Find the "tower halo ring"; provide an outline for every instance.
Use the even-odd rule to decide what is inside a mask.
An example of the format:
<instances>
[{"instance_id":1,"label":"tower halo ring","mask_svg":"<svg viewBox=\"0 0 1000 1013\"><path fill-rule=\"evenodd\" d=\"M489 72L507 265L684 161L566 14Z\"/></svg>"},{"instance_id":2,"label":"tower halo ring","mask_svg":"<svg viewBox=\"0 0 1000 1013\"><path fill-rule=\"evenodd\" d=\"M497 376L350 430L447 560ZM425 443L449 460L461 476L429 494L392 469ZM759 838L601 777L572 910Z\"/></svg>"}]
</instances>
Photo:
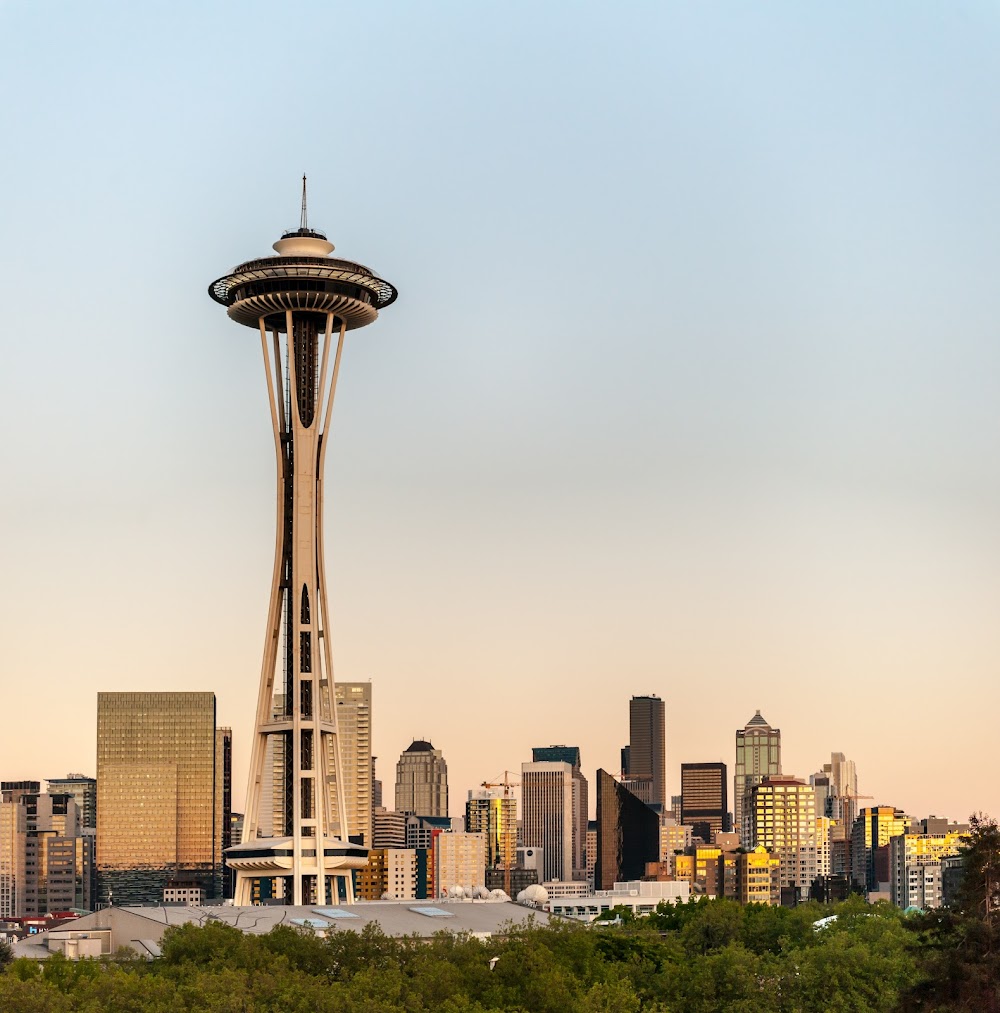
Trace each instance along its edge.
<instances>
[{"instance_id":1,"label":"tower halo ring","mask_svg":"<svg viewBox=\"0 0 1000 1013\"><path fill-rule=\"evenodd\" d=\"M344 321L348 330L365 326L376 318L379 310L394 302L398 294L395 287L360 264L325 257L279 256L250 261L240 265L231 273L216 280L208 288L209 295L217 302L225 306L231 319L248 327L257 328L261 317L274 317L279 330L284 330L284 322L277 318L287 310L335 314Z\"/></svg>"}]
</instances>

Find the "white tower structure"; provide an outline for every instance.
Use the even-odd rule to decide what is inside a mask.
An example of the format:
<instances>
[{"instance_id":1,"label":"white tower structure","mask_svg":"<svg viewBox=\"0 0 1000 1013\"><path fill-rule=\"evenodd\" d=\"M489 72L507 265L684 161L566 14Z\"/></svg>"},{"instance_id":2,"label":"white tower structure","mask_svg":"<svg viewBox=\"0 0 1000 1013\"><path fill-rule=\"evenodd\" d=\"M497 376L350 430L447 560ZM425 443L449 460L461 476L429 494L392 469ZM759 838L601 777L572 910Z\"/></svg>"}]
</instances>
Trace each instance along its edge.
<instances>
[{"instance_id":1,"label":"white tower structure","mask_svg":"<svg viewBox=\"0 0 1000 1013\"><path fill-rule=\"evenodd\" d=\"M398 296L394 287L360 264L330 257L335 248L323 234L308 227L304 176L301 223L272 246L278 255L249 261L208 287L212 298L226 307L230 319L260 332L277 464L277 518L274 561L242 841L227 851L227 863L236 870L235 904L244 905L252 901L254 880L272 880L272 896L283 895L290 904L325 903L340 896L335 880L344 880L343 900L353 901L350 870L367 864L367 848L350 843L334 692L323 540L323 476L331 414L346 332L368 325ZM280 778L267 766L279 756ZM269 800L269 811L262 811L262 794Z\"/></svg>"}]
</instances>

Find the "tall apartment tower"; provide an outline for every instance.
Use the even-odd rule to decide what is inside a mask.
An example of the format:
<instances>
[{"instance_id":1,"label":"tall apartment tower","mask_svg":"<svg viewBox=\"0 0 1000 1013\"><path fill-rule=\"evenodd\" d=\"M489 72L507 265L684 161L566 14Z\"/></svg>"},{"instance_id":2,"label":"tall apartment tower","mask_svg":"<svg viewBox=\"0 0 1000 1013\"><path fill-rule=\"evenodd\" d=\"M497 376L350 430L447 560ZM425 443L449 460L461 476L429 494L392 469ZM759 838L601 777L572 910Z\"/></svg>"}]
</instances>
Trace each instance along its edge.
<instances>
[{"instance_id":1,"label":"tall apartment tower","mask_svg":"<svg viewBox=\"0 0 1000 1013\"><path fill-rule=\"evenodd\" d=\"M747 808L746 817L749 833L743 844L748 850L762 846L779 858L780 882L781 887L795 887L801 900L807 899L809 889L817 875L818 851L815 788L794 777L776 775L767 777L752 785L746 797Z\"/></svg>"},{"instance_id":2,"label":"tall apartment tower","mask_svg":"<svg viewBox=\"0 0 1000 1013\"><path fill-rule=\"evenodd\" d=\"M730 831L727 797L727 776L726 765L721 762L683 763L681 767L681 823L692 827L694 835L699 837L707 843L713 843L715 833Z\"/></svg>"},{"instance_id":3,"label":"tall apartment tower","mask_svg":"<svg viewBox=\"0 0 1000 1013\"><path fill-rule=\"evenodd\" d=\"M750 839L751 830L746 821L745 809L748 794L753 787L766 777L781 775L780 729L772 728L758 710L745 727L736 731L736 763L734 779L734 795L733 799L735 828L745 843Z\"/></svg>"},{"instance_id":4,"label":"tall apartment tower","mask_svg":"<svg viewBox=\"0 0 1000 1013\"><path fill-rule=\"evenodd\" d=\"M272 245L277 256L249 260L209 285L209 296L226 308L229 318L258 334L263 357L277 471L276 528L271 588L258 693L242 844L232 846L226 860L236 871L236 903L248 904L254 892L254 880L282 881L282 892L294 904L325 903L332 892L353 901L352 871L367 863L367 850L348 841L349 824L335 698L323 531L324 503L323 471L329 443L331 413L347 331L363 328L397 298L395 288L358 263L330 257L335 246L308 225L304 176L300 224ZM271 785L270 812L261 803L277 760L282 764L280 783ZM280 835L262 842L280 812ZM269 748L269 740L281 740L281 748Z\"/></svg>"},{"instance_id":5,"label":"tall apartment tower","mask_svg":"<svg viewBox=\"0 0 1000 1013\"><path fill-rule=\"evenodd\" d=\"M663 700L654 696L633 696L630 701L629 710L630 736L629 745L622 750L623 769L628 789L645 803L660 806L663 813L669 809L666 784L665 741L665 708Z\"/></svg>"},{"instance_id":6,"label":"tall apartment tower","mask_svg":"<svg viewBox=\"0 0 1000 1013\"><path fill-rule=\"evenodd\" d=\"M208 692L112 692L98 694L97 747L97 870L99 902L118 905L161 903L166 882L179 878L202 886L207 897L216 896L221 877L220 861L223 832L222 820L225 771L217 768L224 746L217 735L215 695Z\"/></svg>"},{"instance_id":7,"label":"tall apartment tower","mask_svg":"<svg viewBox=\"0 0 1000 1013\"><path fill-rule=\"evenodd\" d=\"M441 751L425 740L414 740L408 748L401 754L396 768L395 811L422 816L447 817L449 809L447 767Z\"/></svg>"},{"instance_id":8,"label":"tall apartment tower","mask_svg":"<svg viewBox=\"0 0 1000 1013\"><path fill-rule=\"evenodd\" d=\"M348 834L351 839L367 847L372 847L373 783L372 732L372 686L370 682L355 683L337 683L335 689L337 720L340 736L341 763L343 771ZM335 769L331 757L329 768ZM335 785L335 777L331 783Z\"/></svg>"},{"instance_id":9,"label":"tall apartment tower","mask_svg":"<svg viewBox=\"0 0 1000 1013\"><path fill-rule=\"evenodd\" d=\"M465 825L467 833L483 833L485 841L485 863L487 868L512 868L516 863L517 829L517 802L513 795L504 795L497 789L470 791L466 806Z\"/></svg>"},{"instance_id":10,"label":"tall apartment tower","mask_svg":"<svg viewBox=\"0 0 1000 1013\"><path fill-rule=\"evenodd\" d=\"M81 822L81 829L84 834L96 832L97 788L96 779L82 774L71 773L62 778L52 778L47 781L49 794L68 794L72 796L80 810Z\"/></svg>"}]
</instances>

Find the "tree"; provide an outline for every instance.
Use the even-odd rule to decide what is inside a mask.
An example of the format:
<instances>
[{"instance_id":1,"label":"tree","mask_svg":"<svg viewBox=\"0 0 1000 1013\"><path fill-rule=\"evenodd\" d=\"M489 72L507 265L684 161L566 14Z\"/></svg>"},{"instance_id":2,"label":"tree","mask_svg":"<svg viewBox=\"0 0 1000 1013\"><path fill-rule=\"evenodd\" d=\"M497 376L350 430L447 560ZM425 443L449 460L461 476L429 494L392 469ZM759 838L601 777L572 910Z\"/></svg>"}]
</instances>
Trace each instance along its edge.
<instances>
[{"instance_id":1,"label":"tree","mask_svg":"<svg viewBox=\"0 0 1000 1013\"><path fill-rule=\"evenodd\" d=\"M975 813L970 818L970 833L968 843L962 852L963 862L963 876L956 909L962 915L980 920L991 931L1000 925L1000 829L996 820L983 813Z\"/></svg>"},{"instance_id":2,"label":"tree","mask_svg":"<svg viewBox=\"0 0 1000 1013\"><path fill-rule=\"evenodd\" d=\"M6 967L14 958L13 949L10 943L5 939L0 939L0 969Z\"/></svg>"}]
</instances>

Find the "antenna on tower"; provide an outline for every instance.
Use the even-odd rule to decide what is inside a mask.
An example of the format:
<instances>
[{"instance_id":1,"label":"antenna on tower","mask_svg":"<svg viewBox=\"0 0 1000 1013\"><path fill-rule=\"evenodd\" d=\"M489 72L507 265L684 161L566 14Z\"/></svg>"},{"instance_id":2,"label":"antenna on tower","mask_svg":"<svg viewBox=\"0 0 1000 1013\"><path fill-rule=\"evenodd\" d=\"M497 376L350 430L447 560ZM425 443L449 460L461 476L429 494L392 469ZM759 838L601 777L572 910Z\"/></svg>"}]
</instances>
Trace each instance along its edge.
<instances>
[{"instance_id":1,"label":"antenna on tower","mask_svg":"<svg viewBox=\"0 0 1000 1013\"><path fill-rule=\"evenodd\" d=\"M300 228L304 231L308 230L307 213L307 191L306 187L307 179L305 174L303 174L302 181L302 192L301 211Z\"/></svg>"}]
</instances>

